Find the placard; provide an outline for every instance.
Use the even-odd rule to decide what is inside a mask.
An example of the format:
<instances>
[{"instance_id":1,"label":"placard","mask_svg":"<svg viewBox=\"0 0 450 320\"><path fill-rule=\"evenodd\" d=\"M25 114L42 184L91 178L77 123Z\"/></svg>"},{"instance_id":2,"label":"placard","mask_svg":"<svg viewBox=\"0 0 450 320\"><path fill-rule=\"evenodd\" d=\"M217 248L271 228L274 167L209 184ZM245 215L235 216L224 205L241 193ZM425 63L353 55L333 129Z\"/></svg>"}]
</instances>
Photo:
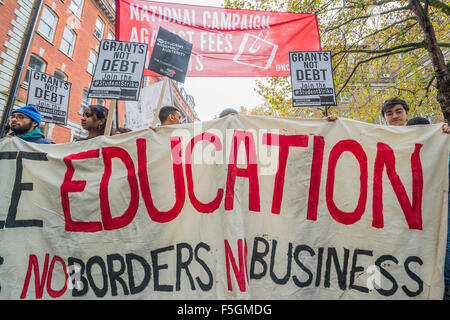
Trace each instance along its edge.
<instances>
[{"instance_id":1,"label":"placard","mask_svg":"<svg viewBox=\"0 0 450 320\"><path fill-rule=\"evenodd\" d=\"M336 106L336 98L335 94L330 51L317 51L315 52L290 52L289 57L292 91L293 107L310 106Z\"/></svg>"},{"instance_id":2,"label":"placard","mask_svg":"<svg viewBox=\"0 0 450 320\"><path fill-rule=\"evenodd\" d=\"M168 31L163 28L160 28L156 39L155 46L152 52L148 68L149 69L157 73L168 77L179 82L184 83L185 78L188 67L192 49L192 44L183 39L175 34Z\"/></svg>"},{"instance_id":3,"label":"placard","mask_svg":"<svg viewBox=\"0 0 450 320\"><path fill-rule=\"evenodd\" d=\"M147 52L148 45L144 43L127 42L103 39L100 43L100 47L99 54L91 84L88 96L90 98L117 99L118 100L131 100L135 101L139 99L139 96Z\"/></svg>"},{"instance_id":4,"label":"placard","mask_svg":"<svg viewBox=\"0 0 450 320\"><path fill-rule=\"evenodd\" d=\"M57 78L48 74L30 69L30 77L27 96L27 105L35 106L36 108L41 114L43 122L65 125L67 122L69 100L70 98L71 83Z\"/></svg>"},{"instance_id":5,"label":"placard","mask_svg":"<svg viewBox=\"0 0 450 320\"><path fill-rule=\"evenodd\" d=\"M138 101L125 101L125 121L124 126L134 131L136 130L149 128L152 124L157 110L158 98L160 96L164 81L160 81L148 86L143 87ZM169 106L173 105L173 98L170 84L168 84L165 89L162 102L162 106ZM157 123L159 126L160 122L158 118Z\"/></svg>"}]
</instances>

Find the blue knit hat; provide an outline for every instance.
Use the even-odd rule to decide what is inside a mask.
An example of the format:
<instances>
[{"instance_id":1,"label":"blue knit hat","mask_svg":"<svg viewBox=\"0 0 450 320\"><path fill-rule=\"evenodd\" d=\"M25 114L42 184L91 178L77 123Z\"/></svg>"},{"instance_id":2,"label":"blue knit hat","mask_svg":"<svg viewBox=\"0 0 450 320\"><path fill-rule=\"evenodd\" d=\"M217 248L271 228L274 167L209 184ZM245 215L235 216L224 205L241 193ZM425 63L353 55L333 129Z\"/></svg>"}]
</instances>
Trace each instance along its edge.
<instances>
[{"instance_id":1,"label":"blue knit hat","mask_svg":"<svg viewBox=\"0 0 450 320\"><path fill-rule=\"evenodd\" d=\"M19 108L13 111L11 114L17 113L21 113L27 116L34 121L37 122L38 126L40 125L41 119L41 115L39 111L33 106L24 106L26 107Z\"/></svg>"}]
</instances>

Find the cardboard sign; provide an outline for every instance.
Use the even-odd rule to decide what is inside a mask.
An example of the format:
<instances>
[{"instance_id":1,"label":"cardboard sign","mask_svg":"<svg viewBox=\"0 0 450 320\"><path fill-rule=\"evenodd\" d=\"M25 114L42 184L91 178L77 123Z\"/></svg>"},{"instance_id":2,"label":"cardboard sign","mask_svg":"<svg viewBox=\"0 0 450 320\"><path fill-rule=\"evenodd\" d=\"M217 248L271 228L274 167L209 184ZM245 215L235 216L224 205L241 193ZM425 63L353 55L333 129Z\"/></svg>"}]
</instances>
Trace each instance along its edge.
<instances>
[{"instance_id":1,"label":"cardboard sign","mask_svg":"<svg viewBox=\"0 0 450 320\"><path fill-rule=\"evenodd\" d=\"M258 77L289 76L289 62L288 53L295 51L320 51L321 47L317 16L313 14L232 9L142 0L118 0L116 7L116 36L118 40L149 43L150 56L156 45L156 38L160 27L176 34L193 45L191 58L187 73L187 77ZM159 75L146 68L143 75L150 76Z\"/></svg>"},{"instance_id":2,"label":"cardboard sign","mask_svg":"<svg viewBox=\"0 0 450 320\"><path fill-rule=\"evenodd\" d=\"M160 96L163 85L163 81L160 81L148 86L143 87L138 101L125 101L125 120L124 127L134 130L146 129L153 124L155 115L157 110L158 97ZM162 106L173 105L173 98L170 86L170 84L166 86L163 96ZM159 118L156 123L159 125Z\"/></svg>"},{"instance_id":3,"label":"cardboard sign","mask_svg":"<svg viewBox=\"0 0 450 320\"><path fill-rule=\"evenodd\" d=\"M43 122L65 125L67 122L68 113L68 108L70 96L71 83L58 79L53 76L34 70L30 70L30 79L28 87L27 101L27 105L34 105L41 114Z\"/></svg>"},{"instance_id":4,"label":"cardboard sign","mask_svg":"<svg viewBox=\"0 0 450 320\"><path fill-rule=\"evenodd\" d=\"M335 94L330 51L320 51L318 52L290 52L289 56L292 92L293 101L292 103L293 107L310 106L336 106L336 98Z\"/></svg>"},{"instance_id":5,"label":"cardboard sign","mask_svg":"<svg viewBox=\"0 0 450 320\"><path fill-rule=\"evenodd\" d=\"M101 136L85 141L55 145L32 144L19 139L0 139L0 178L0 299L222 299L288 300L355 299L442 299L444 290L443 271L447 240L448 174L449 137L442 132L441 125L398 127L375 125L341 118L335 122L237 115L210 121L181 125L163 126L155 131L148 129L109 137Z\"/></svg>"},{"instance_id":6,"label":"cardboard sign","mask_svg":"<svg viewBox=\"0 0 450 320\"><path fill-rule=\"evenodd\" d=\"M158 32L154 49L153 49L148 68L149 69L159 74L182 83L184 82L192 50L192 44L186 41L180 37L162 28L160 28Z\"/></svg>"},{"instance_id":7,"label":"cardboard sign","mask_svg":"<svg viewBox=\"0 0 450 320\"><path fill-rule=\"evenodd\" d=\"M138 100L139 96L145 63L148 45L144 43L137 43L108 40L103 39L100 43L99 56L96 65L88 96L92 98L114 99L121 100Z\"/></svg>"}]
</instances>

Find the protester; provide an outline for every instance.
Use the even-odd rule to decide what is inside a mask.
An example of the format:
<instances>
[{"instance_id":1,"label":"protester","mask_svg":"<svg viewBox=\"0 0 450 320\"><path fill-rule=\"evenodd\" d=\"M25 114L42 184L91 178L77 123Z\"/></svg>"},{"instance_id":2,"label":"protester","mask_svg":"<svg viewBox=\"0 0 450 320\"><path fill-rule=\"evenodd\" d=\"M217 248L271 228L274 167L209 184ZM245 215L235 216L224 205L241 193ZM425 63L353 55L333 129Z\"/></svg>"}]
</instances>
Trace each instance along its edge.
<instances>
[{"instance_id":1,"label":"protester","mask_svg":"<svg viewBox=\"0 0 450 320\"><path fill-rule=\"evenodd\" d=\"M405 100L396 97L388 99L384 102L381 108L381 114L386 121L388 125L393 126L404 126L407 121L407 116L409 112L409 107ZM449 134L450 132L450 127L447 123L443 123L442 128L443 132ZM325 118L330 121L336 121L339 117L331 115ZM419 118L425 119L428 123L419 123L422 124L429 124L429 122L427 119L421 117ZM413 121L421 121L417 119Z\"/></svg>"},{"instance_id":2,"label":"protester","mask_svg":"<svg viewBox=\"0 0 450 320\"><path fill-rule=\"evenodd\" d=\"M161 126L179 124L181 124L183 120L183 117L181 113L176 107L170 106L165 106L161 108L158 116L161 124ZM156 131L156 128L152 126L148 127L154 131Z\"/></svg>"},{"instance_id":3,"label":"protester","mask_svg":"<svg viewBox=\"0 0 450 320\"><path fill-rule=\"evenodd\" d=\"M74 140L78 141L87 140L99 136L104 135L108 113L108 109L101 105L90 105L84 109L83 114L81 118L81 124L83 128L88 131L88 136L85 138L80 138Z\"/></svg>"},{"instance_id":4,"label":"protester","mask_svg":"<svg viewBox=\"0 0 450 320\"><path fill-rule=\"evenodd\" d=\"M232 108L227 108L223 110L222 110L220 114L219 113L219 118L222 118L228 115L233 115L238 114L240 113L236 110Z\"/></svg>"},{"instance_id":5,"label":"protester","mask_svg":"<svg viewBox=\"0 0 450 320\"><path fill-rule=\"evenodd\" d=\"M385 101L382 106L381 111L382 115L386 121L390 126L403 126L407 121L407 116L409 111L409 107L405 100L400 98L396 97L395 98L391 98ZM449 134L450 132L450 127L447 123L443 123L442 128L443 132Z\"/></svg>"},{"instance_id":6,"label":"protester","mask_svg":"<svg viewBox=\"0 0 450 320\"><path fill-rule=\"evenodd\" d=\"M397 97L388 99L384 102L381 109L381 113L383 117L390 126L402 126L406 124L409 107L405 100Z\"/></svg>"},{"instance_id":7,"label":"protester","mask_svg":"<svg viewBox=\"0 0 450 320\"><path fill-rule=\"evenodd\" d=\"M179 110L175 107L171 106L165 106L160 109L159 115L159 119L161 123L161 125L168 125L181 124L183 119L183 117Z\"/></svg>"},{"instance_id":8,"label":"protester","mask_svg":"<svg viewBox=\"0 0 450 320\"><path fill-rule=\"evenodd\" d=\"M406 126L416 125L420 125L425 124L425 125L430 124L430 121L427 119L423 117L414 117L407 121Z\"/></svg>"},{"instance_id":9,"label":"protester","mask_svg":"<svg viewBox=\"0 0 450 320\"><path fill-rule=\"evenodd\" d=\"M45 139L45 136L38 127L41 122L41 114L35 107L31 106L25 106L17 109L12 112L10 118L10 127L12 131L7 137L12 137L16 136L21 139L28 142L40 144L51 144L51 142Z\"/></svg>"}]
</instances>

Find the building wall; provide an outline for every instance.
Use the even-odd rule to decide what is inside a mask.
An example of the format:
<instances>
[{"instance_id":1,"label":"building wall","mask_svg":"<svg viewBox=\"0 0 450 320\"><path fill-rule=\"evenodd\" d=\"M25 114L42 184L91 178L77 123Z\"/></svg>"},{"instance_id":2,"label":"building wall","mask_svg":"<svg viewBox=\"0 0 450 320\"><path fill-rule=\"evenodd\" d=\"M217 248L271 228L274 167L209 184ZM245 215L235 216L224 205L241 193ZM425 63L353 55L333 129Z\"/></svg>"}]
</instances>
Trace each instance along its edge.
<instances>
[{"instance_id":1,"label":"building wall","mask_svg":"<svg viewBox=\"0 0 450 320\"><path fill-rule=\"evenodd\" d=\"M81 115L80 111L83 89L89 89L92 76L87 70L90 53L91 49L98 53L100 41L94 35L95 24L98 16L104 22L103 39L115 32L114 21L111 21L111 13L108 17L103 10L107 0L84 0L83 8L79 19L69 8L72 0L44 0L27 58L25 68L21 80L21 84L18 94L18 100L25 102L27 97L27 86L24 82L29 61L32 54L43 60L46 64L44 72L53 76L56 69L66 73L67 81L72 83L68 113L68 126L51 125L47 137L53 140L57 143L70 142L74 136L86 134L80 124ZM58 17L53 39L50 41L38 32L39 25L45 6ZM76 33L76 40L71 58L63 53L60 48L64 30L67 25ZM123 124L124 111L123 103L119 103L119 125ZM5 30L0 25L0 35L5 38ZM17 7L22 2L31 2L24 0L18 0ZM105 105L109 107L110 101L102 101ZM97 99L90 99L90 103L97 103ZM5 0L12 3L7 8L12 7L13 0ZM7 50L0 48L2 53ZM18 46L21 44L16 41Z\"/></svg>"},{"instance_id":2,"label":"building wall","mask_svg":"<svg viewBox=\"0 0 450 320\"><path fill-rule=\"evenodd\" d=\"M49 124L46 137L58 143L71 142L75 136L82 136L86 134L81 125L81 103L84 89L88 90L93 76L87 70L90 53L91 49L98 53L100 41L94 34L97 17L101 19L105 25L102 38L114 37L115 29L114 0L84 0L82 12L79 18L69 9L73 0L44 0L35 29L32 42L29 50L21 80L16 104L22 106L26 102L28 85L24 82L31 54L45 62L46 66L43 72L53 76L56 69L62 71L67 77L67 81L72 83L68 112L68 121L66 126ZM8 24L0 24L0 92L8 92L25 31L31 12L32 7L31 0L0 0L0 14L3 21L9 21ZM45 7L49 8L58 19L52 39L48 39L39 32L39 26ZM190 123L199 120L194 110L188 104L174 84L173 95L176 100L175 105L180 108ZM68 56L60 50L61 43L66 25L77 34L72 56ZM123 126L125 111L123 101L118 101L119 126ZM89 99L92 104L101 103L108 107L112 101L97 101L97 99ZM0 94L0 107L6 104L7 96ZM158 81L158 78L149 79L150 83ZM14 31L14 40L10 37ZM18 36L22 32L22 39Z\"/></svg>"}]
</instances>

